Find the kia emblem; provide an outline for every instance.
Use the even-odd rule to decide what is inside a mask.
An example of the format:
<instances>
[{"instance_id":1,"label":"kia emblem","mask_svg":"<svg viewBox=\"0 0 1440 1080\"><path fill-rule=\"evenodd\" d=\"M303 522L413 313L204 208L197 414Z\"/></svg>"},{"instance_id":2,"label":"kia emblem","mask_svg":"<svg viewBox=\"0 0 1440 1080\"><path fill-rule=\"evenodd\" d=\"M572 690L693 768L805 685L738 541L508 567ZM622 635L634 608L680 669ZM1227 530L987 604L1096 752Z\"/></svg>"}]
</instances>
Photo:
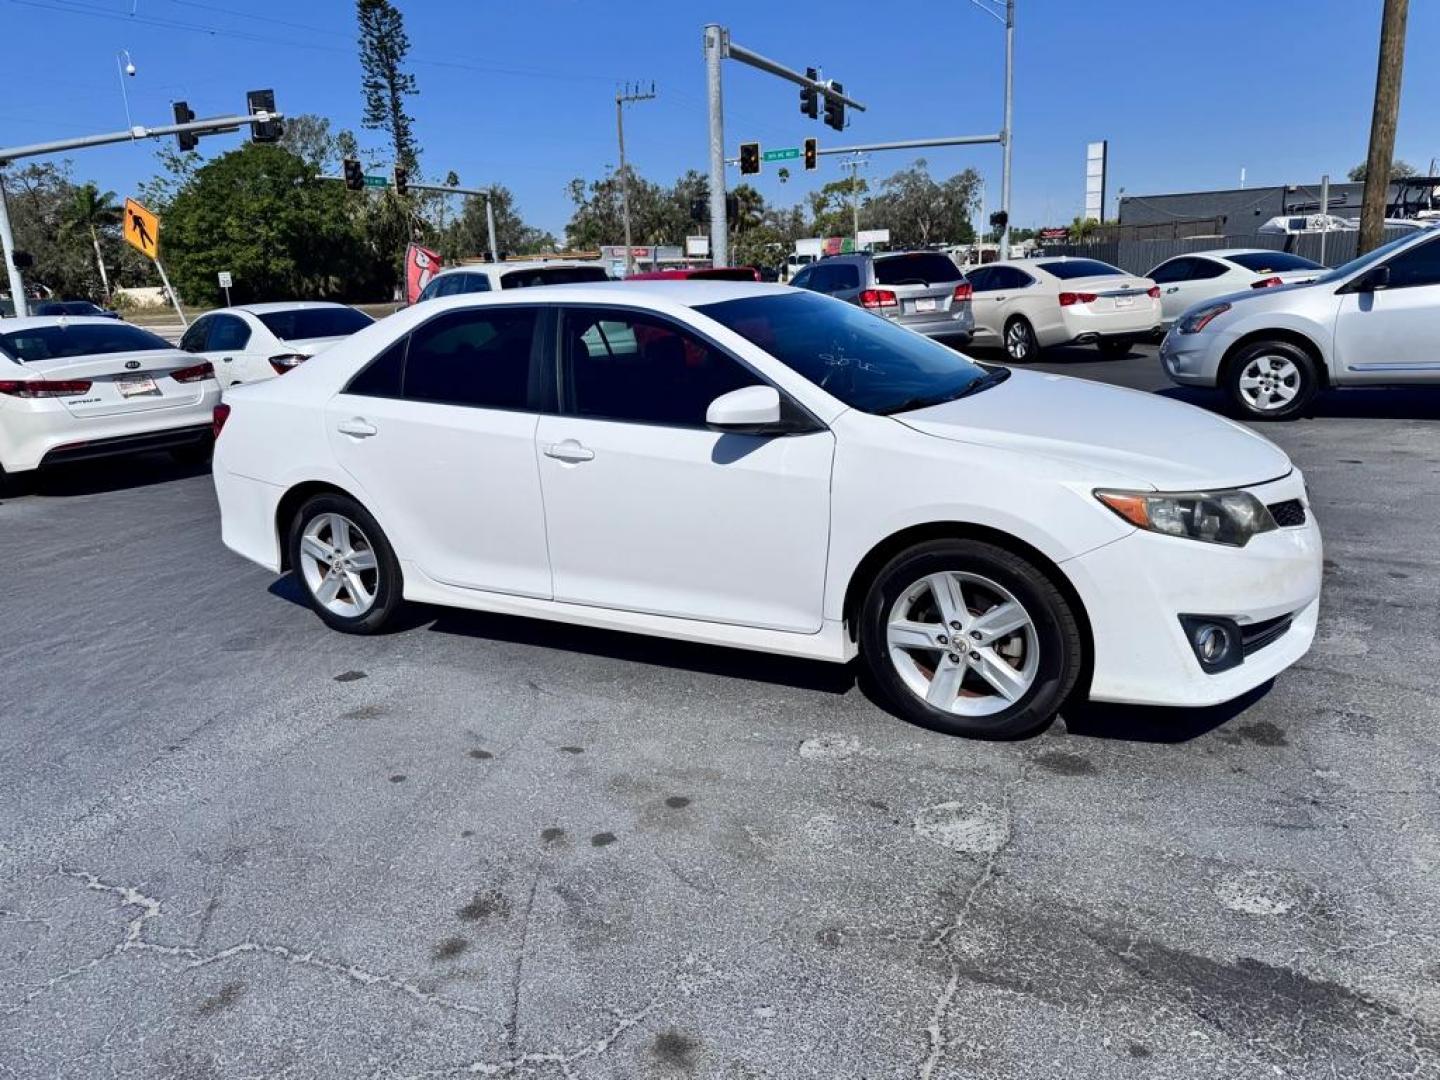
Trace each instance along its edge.
<instances>
[{"instance_id":1,"label":"kia emblem","mask_svg":"<svg viewBox=\"0 0 1440 1080\"><path fill-rule=\"evenodd\" d=\"M133 370L137 369L141 366L141 362L137 360L130 360L125 363L126 369Z\"/></svg>"}]
</instances>

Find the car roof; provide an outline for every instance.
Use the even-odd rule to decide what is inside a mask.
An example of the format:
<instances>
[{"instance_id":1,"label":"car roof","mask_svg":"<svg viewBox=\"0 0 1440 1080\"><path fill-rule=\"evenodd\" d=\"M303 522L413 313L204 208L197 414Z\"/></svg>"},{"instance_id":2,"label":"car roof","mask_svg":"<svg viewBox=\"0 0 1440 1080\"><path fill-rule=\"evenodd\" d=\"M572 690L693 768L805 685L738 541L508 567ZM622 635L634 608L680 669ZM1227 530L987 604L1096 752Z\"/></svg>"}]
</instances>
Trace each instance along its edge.
<instances>
[{"instance_id":1,"label":"car roof","mask_svg":"<svg viewBox=\"0 0 1440 1080\"><path fill-rule=\"evenodd\" d=\"M328 309L343 308L347 306L336 302L318 301L278 301L237 305L227 308L218 309L210 314L238 311L259 315L267 313L309 309Z\"/></svg>"},{"instance_id":2,"label":"car roof","mask_svg":"<svg viewBox=\"0 0 1440 1080\"><path fill-rule=\"evenodd\" d=\"M491 262L466 263L458 266L445 268L437 273L435 277L462 272L507 272L517 270L522 271L548 267L597 267L604 270L603 264L597 260L539 259L535 260L510 261L497 263Z\"/></svg>"},{"instance_id":3,"label":"car roof","mask_svg":"<svg viewBox=\"0 0 1440 1080\"><path fill-rule=\"evenodd\" d=\"M642 307L650 304L692 307L751 297L797 294L804 291L777 284L723 280L690 279L682 280L615 281L546 285L543 290L523 289L439 297L425 303L458 307L479 304L515 303L520 304L609 304Z\"/></svg>"}]
</instances>

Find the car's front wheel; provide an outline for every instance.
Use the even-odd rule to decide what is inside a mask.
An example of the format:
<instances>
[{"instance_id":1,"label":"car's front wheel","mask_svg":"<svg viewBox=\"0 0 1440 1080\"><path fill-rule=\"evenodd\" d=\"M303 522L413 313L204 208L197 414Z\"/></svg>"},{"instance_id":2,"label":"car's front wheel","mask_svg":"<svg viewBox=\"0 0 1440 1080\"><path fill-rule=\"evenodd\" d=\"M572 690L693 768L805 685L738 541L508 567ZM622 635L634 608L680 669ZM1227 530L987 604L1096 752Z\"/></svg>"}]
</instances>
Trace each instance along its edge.
<instances>
[{"instance_id":1,"label":"car's front wheel","mask_svg":"<svg viewBox=\"0 0 1440 1080\"><path fill-rule=\"evenodd\" d=\"M315 496L302 505L291 524L288 547L290 564L300 581L310 605L327 625L345 633L370 634L382 630L402 602L402 580L398 562L388 541L375 519L357 502L338 493Z\"/></svg>"},{"instance_id":2,"label":"car's front wheel","mask_svg":"<svg viewBox=\"0 0 1440 1080\"><path fill-rule=\"evenodd\" d=\"M1226 389L1233 406L1243 418L1254 420L1291 420L1301 415L1314 398L1321 385L1314 361L1307 351L1288 341L1257 341L1243 348L1226 369Z\"/></svg>"},{"instance_id":3,"label":"car's front wheel","mask_svg":"<svg viewBox=\"0 0 1440 1080\"><path fill-rule=\"evenodd\" d=\"M1000 547L977 540L931 541L898 554L874 579L859 616L860 652L871 677L903 716L923 726L957 735L996 738L1019 737L1046 726L1074 688L1081 669L1083 644L1076 616L1056 585L1027 559Z\"/></svg>"}]
</instances>

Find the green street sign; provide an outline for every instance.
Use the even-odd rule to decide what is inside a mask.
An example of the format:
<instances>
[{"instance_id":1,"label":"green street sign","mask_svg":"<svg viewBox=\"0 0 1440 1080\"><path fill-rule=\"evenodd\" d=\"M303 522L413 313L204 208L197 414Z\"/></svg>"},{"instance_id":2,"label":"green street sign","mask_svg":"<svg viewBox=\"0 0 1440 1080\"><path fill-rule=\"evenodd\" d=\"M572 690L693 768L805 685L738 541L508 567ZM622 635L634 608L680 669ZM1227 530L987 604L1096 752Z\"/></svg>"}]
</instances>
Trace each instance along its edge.
<instances>
[{"instance_id":1,"label":"green street sign","mask_svg":"<svg viewBox=\"0 0 1440 1080\"><path fill-rule=\"evenodd\" d=\"M388 188L390 183L388 176L378 176L366 175L364 178L364 186L367 188Z\"/></svg>"},{"instance_id":2,"label":"green street sign","mask_svg":"<svg viewBox=\"0 0 1440 1080\"><path fill-rule=\"evenodd\" d=\"M791 147L763 151L762 160L767 162L797 159L801 156L801 150L797 147Z\"/></svg>"}]
</instances>

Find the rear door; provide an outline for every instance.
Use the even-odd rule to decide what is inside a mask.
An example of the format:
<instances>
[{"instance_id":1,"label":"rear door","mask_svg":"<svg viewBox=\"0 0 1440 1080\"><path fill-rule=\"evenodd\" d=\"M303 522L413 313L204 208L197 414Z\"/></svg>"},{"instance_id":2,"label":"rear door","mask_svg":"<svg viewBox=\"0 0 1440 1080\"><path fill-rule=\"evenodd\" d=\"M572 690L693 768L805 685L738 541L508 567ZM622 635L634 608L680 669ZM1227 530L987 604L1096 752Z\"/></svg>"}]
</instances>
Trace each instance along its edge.
<instances>
[{"instance_id":1,"label":"rear door","mask_svg":"<svg viewBox=\"0 0 1440 1080\"><path fill-rule=\"evenodd\" d=\"M937 252L920 252L875 257L873 267L876 287L893 292L898 300L895 321L902 323L930 323L950 313L956 287L965 279L958 267L949 257Z\"/></svg>"},{"instance_id":2,"label":"rear door","mask_svg":"<svg viewBox=\"0 0 1440 1080\"><path fill-rule=\"evenodd\" d=\"M1152 269L1147 276L1160 289L1161 297L1162 319L1167 325L1175 320L1185 310L1186 304L1181 290L1189 275L1191 266L1194 260L1187 255L1168 260Z\"/></svg>"},{"instance_id":3,"label":"rear door","mask_svg":"<svg viewBox=\"0 0 1440 1080\"><path fill-rule=\"evenodd\" d=\"M222 388L256 380L258 376L251 356L247 351L251 343L252 331L244 320L234 314L216 313L206 317L206 337L202 355L212 363Z\"/></svg>"},{"instance_id":4,"label":"rear door","mask_svg":"<svg viewBox=\"0 0 1440 1080\"><path fill-rule=\"evenodd\" d=\"M375 507L400 557L429 578L451 586L543 598L552 595L534 440L539 413L553 393L545 365L537 363L543 309L535 306L493 305L443 311L419 326L372 361L325 408L325 424L337 462L355 478Z\"/></svg>"},{"instance_id":5,"label":"rear door","mask_svg":"<svg viewBox=\"0 0 1440 1080\"><path fill-rule=\"evenodd\" d=\"M562 414L541 417L536 439L556 600L629 611L807 633L821 630L834 439L829 430L773 438L719 433L705 427L706 408L720 394L764 382L755 372L690 329L652 314L627 309L574 306L563 312Z\"/></svg>"},{"instance_id":6,"label":"rear door","mask_svg":"<svg viewBox=\"0 0 1440 1080\"><path fill-rule=\"evenodd\" d=\"M1247 287L1250 276L1234 270L1223 262L1201 256L1188 258L1185 276L1167 287L1161 287L1161 318L1168 323L1177 318L1188 308L1212 298Z\"/></svg>"}]
</instances>

